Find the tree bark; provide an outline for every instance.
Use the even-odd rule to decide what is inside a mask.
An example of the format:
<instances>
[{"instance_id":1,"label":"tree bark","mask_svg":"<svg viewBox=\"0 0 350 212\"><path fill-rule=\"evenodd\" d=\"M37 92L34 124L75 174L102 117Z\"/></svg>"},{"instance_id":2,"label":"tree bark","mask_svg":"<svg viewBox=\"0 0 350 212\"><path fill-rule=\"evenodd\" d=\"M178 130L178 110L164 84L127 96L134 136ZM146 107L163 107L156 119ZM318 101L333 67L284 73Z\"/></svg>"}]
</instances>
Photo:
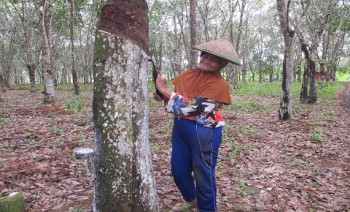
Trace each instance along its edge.
<instances>
[{"instance_id":1,"label":"tree bark","mask_svg":"<svg viewBox=\"0 0 350 212\"><path fill-rule=\"evenodd\" d=\"M36 65L32 64L30 65L29 63L27 66L29 72L30 86L30 92L36 92L36 86L35 75Z\"/></svg>"},{"instance_id":2,"label":"tree bark","mask_svg":"<svg viewBox=\"0 0 350 212\"><path fill-rule=\"evenodd\" d=\"M240 45L242 33L243 18L246 2L246 0L242 0L242 4L240 10L240 16L238 29L238 33L236 41L236 51L239 56L240 52ZM233 70L232 81L231 79L233 88L238 88L238 83L239 77L238 77L240 69L239 66L232 66ZM231 27L231 39L233 39L233 34L232 30L233 30Z\"/></svg>"},{"instance_id":3,"label":"tree bark","mask_svg":"<svg viewBox=\"0 0 350 212\"><path fill-rule=\"evenodd\" d=\"M174 13L173 20L174 33L175 39L174 37L175 43L175 45L173 53L173 70L175 71L175 75L181 73L181 64L179 52L180 52L180 42L178 37L181 37L179 33L178 32L176 17L176 16ZM175 3L174 8L174 10L177 11L177 6Z\"/></svg>"},{"instance_id":4,"label":"tree bark","mask_svg":"<svg viewBox=\"0 0 350 212\"><path fill-rule=\"evenodd\" d=\"M304 70L302 83L300 95L300 102L302 103L306 103L308 100L308 89L309 81L310 69L308 63L307 65L308 61L306 58L306 63L304 67ZM308 56L308 53L306 44L304 43L302 43L301 46L303 53L304 51L305 58L309 57Z\"/></svg>"},{"instance_id":5,"label":"tree bark","mask_svg":"<svg viewBox=\"0 0 350 212\"><path fill-rule=\"evenodd\" d=\"M259 83L263 83L264 81L264 72L262 63L263 59L262 56L263 58L263 37L262 33L260 33L260 37L259 52L258 51L259 55L258 63L259 75Z\"/></svg>"},{"instance_id":6,"label":"tree bark","mask_svg":"<svg viewBox=\"0 0 350 212\"><path fill-rule=\"evenodd\" d=\"M149 130L148 125L148 102L147 79L148 24L147 7L146 1L136 0L124 1L116 0L110 1L101 8L101 19L96 33L94 59L94 81L93 114L95 126L95 177L93 211L159 211L158 201L155 186L155 180L153 176L151 154L148 141Z\"/></svg>"},{"instance_id":7,"label":"tree bark","mask_svg":"<svg viewBox=\"0 0 350 212\"><path fill-rule=\"evenodd\" d=\"M190 68L194 68L197 67L198 63L197 61L198 57L197 55L197 51L192 48L193 46L197 45L197 23L196 14L197 16L196 0L190 0L190 31L191 41L191 45L190 63Z\"/></svg>"},{"instance_id":8,"label":"tree bark","mask_svg":"<svg viewBox=\"0 0 350 212\"><path fill-rule=\"evenodd\" d=\"M293 67L293 62L291 52L293 42L294 32L290 29L289 22L289 12L290 0L284 1L286 0L277 0L277 6L281 29L283 34L284 40L284 52L283 67L282 90L280 105L279 112L279 120L287 120L291 118L292 110L292 94L291 89L292 85Z\"/></svg>"},{"instance_id":9,"label":"tree bark","mask_svg":"<svg viewBox=\"0 0 350 212\"><path fill-rule=\"evenodd\" d=\"M309 67L310 79L309 95L309 99L308 102L311 103L315 103L317 102L317 98L316 81L316 77L315 79L316 73L316 65L315 61L314 54L313 52L310 52L309 59L309 61L307 61L308 69Z\"/></svg>"},{"instance_id":10,"label":"tree bark","mask_svg":"<svg viewBox=\"0 0 350 212\"><path fill-rule=\"evenodd\" d=\"M37 66L35 62L34 61L35 54L33 54L33 40L32 35L33 37L33 31L32 27L33 23L33 19L30 12L31 11L31 7L27 5L27 1L25 0L23 1L22 2L22 15L21 20L22 22L23 32L25 44L25 60L26 66L28 70L30 83L30 87L29 91L32 92L36 92L36 88L35 71Z\"/></svg>"},{"instance_id":11,"label":"tree bark","mask_svg":"<svg viewBox=\"0 0 350 212\"><path fill-rule=\"evenodd\" d=\"M74 32L74 20L75 18L74 13L75 7L74 5L75 1L73 0L71 0L71 11L70 16L71 14L70 25L70 30L71 48L71 62L72 64L71 69L73 81L74 87L74 94L78 95L79 93L78 76L76 68L76 61L75 48L74 39L75 41Z\"/></svg>"},{"instance_id":12,"label":"tree bark","mask_svg":"<svg viewBox=\"0 0 350 212\"><path fill-rule=\"evenodd\" d=\"M53 77L52 71L51 52L50 47L51 49L51 25L50 14L47 0L43 0L42 5L42 10L40 9L40 5L38 0L35 0L34 3L36 9L40 20L40 28L42 35L42 61L43 59L42 66L42 76L44 83L44 102L48 103L49 102L53 102L54 100L55 95Z\"/></svg>"},{"instance_id":13,"label":"tree bark","mask_svg":"<svg viewBox=\"0 0 350 212\"><path fill-rule=\"evenodd\" d=\"M209 3L211 3L207 0L202 2L204 8L200 9L202 8L198 6L198 11L200 15L201 19L203 23L202 22L203 28L203 32L205 41L209 41L210 40L209 31L210 33L209 28L207 23L209 19L208 17L209 11Z\"/></svg>"}]
</instances>

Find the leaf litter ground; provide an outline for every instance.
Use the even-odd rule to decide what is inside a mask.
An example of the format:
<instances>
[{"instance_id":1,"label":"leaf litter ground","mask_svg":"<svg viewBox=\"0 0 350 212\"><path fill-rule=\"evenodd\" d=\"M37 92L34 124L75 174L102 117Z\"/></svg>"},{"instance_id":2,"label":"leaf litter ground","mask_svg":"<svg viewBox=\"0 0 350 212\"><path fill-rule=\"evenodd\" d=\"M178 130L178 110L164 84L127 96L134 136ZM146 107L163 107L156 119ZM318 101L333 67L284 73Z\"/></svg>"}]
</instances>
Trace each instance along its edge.
<instances>
[{"instance_id":1,"label":"leaf litter ground","mask_svg":"<svg viewBox=\"0 0 350 212\"><path fill-rule=\"evenodd\" d=\"M349 84L347 84L343 91L338 91L336 99L330 100L320 99L318 104L300 104L295 100L293 106L294 112L290 121L279 121L277 116L279 97L242 96L233 96L233 105L225 108L224 113L227 124L223 129L223 138L216 172L218 189L218 211L347 211L350 207L350 100ZM42 104L42 95L38 93L30 93L24 90L11 90L1 94L0 107L0 196L4 196L13 191L23 191L25 195L26 211L72 211L78 209L90 211L93 197L93 180L89 177L78 177L76 169L76 161L73 156L73 149L77 147L93 147L93 127L91 107L92 92L83 91L78 99L69 91L57 91L57 102L53 105ZM181 197L172 179L170 168L172 115L164 113L163 106L150 99L150 142L153 158L154 174L156 179L161 211L170 211L169 207L181 201ZM82 111L78 112L75 108L77 102L82 103ZM71 108L67 109L67 103L73 103Z\"/></svg>"}]
</instances>

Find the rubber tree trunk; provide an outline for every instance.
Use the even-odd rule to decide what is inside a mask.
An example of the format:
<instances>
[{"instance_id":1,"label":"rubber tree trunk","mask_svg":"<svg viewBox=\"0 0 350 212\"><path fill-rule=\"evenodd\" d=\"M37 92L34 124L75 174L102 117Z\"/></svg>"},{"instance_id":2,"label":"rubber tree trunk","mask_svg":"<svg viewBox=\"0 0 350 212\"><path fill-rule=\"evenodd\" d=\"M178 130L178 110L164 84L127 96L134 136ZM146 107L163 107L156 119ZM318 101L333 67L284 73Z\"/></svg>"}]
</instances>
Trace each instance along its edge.
<instances>
[{"instance_id":1,"label":"rubber tree trunk","mask_svg":"<svg viewBox=\"0 0 350 212\"><path fill-rule=\"evenodd\" d=\"M300 96L300 101L303 103L307 103L305 102L312 103L316 103L317 101L316 81L315 77L316 69L316 65L314 57L314 53L310 50L309 51L305 43L303 43L302 46L302 52L303 50L305 56L306 64L303 77L303 81ZM308 84L309 86L309 97L308 94Z\"/></svg>"},{"instance_id":2,"label":"rubber tree trunk","mask_svg":"<svg viewBox=\"0 0 350 212\"><path fill-rule=\"evenodd\" d=\"M74 94L78 95L79 93L78 74L76 68L76 61L75 46L74 41L75 43L74 28L74 21L75 17L74 13L75 7L75 1L73 0L71 0L71 4L70 23L70 31L71 49L71 59L72 64L71 68L72 76L74 87Z\"/></svg>"},{"instance_id":3,"label":"rubber tree trunk","mask_svg":"<svg viewBox=\"0 0 350 212\"><path fill-rule=\"evenodd\" d=\"M93 114L95 126L95 178L93 211L150 211L159 211L158 201L153 173L151 155L149 144L148 111L147 71L148 27L147 4L142 0L113 0L106 3L101 10L101 19L96 33L94 59L94 79Z\"/></svg>"},{"instance_id":4,"label":"rubber tree trunk","mask_svg":"<svg viewBox=\"0 0 350 212\"><path fill-rule=\"evenodd\" d=\"M33 64L31 65L28 64L27 67L29 72L30 86L30 92L36 92L36 88L35 75L36 65Z\"/></svg>"},{"instance_id":5,"label":"rubber tree trunk","mask_svg":"<svg viewBox=\"0 0 350 212\"><path fill-rule=\"evenodd\" d=\"M242 31L243 19L244 12L245 10L246 0L242 0L241 3L242 3L240 13L240 17L238 29L238 33L236 43L236 51L239 56L240 54L240 50L241 40L243 29ZM233 73L234 73L232 77L233 77L232 80L233 88L238 88L239 74L240 70L239 66L233 66ZM233 38L233 35L231 30L231 38Z\"/></svg>"},{"instance_id":6,"label":"rubber tree trunk","mask_svg":"<svg viewBox=\"0 0 350 212\"><path fill-rule=\"evenodd\" d=\"M191 47L197 45L197 23L196 14L197 16L196 0L190 0L190 27L191 43ZM197 51L191 48L190 60L190 64L189 64L191 68L194 68L198 66L198 58Z\"/></svg>"},{"instance_id":7,"label":"rubber tree trunk","mask_svg":"<svg viewBox=\"0 0 350 212\"><path fill-rule=\"evenodd\" d=\"M36 92L35 71L37 67L36 63L34 59L36 57L33 53L33 30L33 17L31 13L32 8L29 6L29 2L27 1L22 1L22 5L23 11L22 9L23 17L21 18L22 22L23 31L24 39L24 43L25 63L28 70L30 83L30 87L29 91L32 92Z\"/></svg>"},{"instance_id":8,"label":"rubber tree trunk","mask_svg":"<svg viewBox=\"0 0 350 212\"><path fill-rule=\"evenodd\" d=\"M308 65L306 64L304 67L303 79L301 88L300 97L300 102L305 103L308 101L308 90L310 70ZM309 57L308 56L308 52L306 44L303 43L301 46L303 53L304 51L305 58ZM306 62L307 64L307 60L306 58Z\"/></svg>"},{"instance_id":9,"label":"rubber tree trunk","mask_svg":"<svg viewBox=\"0 0 350 212\"><path fill-rule=\"evenodd\" d=\"M291 49L292 51L293 38L295 34L294 31L290 30L289 23L288 19L289 13L290 0L286 2L283 0L277 0L277 6L280 22L280 26L283 33L284 41L284 51L283 70L282 87L282 91L279 112L279 120L287 120L291 118L292 110L292 91L291 86L292 88L293 67L293 63Z\"/></svg>"},{"instance_id":10,"label":"rubber tree trunk","mask_svg":"<svg viewBox=\"0 0 350 212\"><path fill-rule=\"evenodd\" d=\"M316 81L316 77L315 79L316 71L316 65L315 60L313 55L314 54L310 52L310 58L306 61L307 65L310 71L310 81L309 94L309 98L308 102L311 103L315 103L317 102L317 98Z\"/></svg>"},{"instance_id":11,"label":"rubber tree trunk","mask_svg":"<svg viewBox=\"0 0 350 212\"><path fill-rule=\"evenodd\" d=\"M42 43L43 41L42 50L42 61L43 59L42 66L42 76L44 83L44 102L53 102L54 100L55 95L53 75L52 67L51 54L51 18L48 6L48 2L45 0L41 2L37 0L35 0L34 3L36 9L39 17L40 19L40 27L42 35ZM42 3L42 9L40 9L40 3Z\"/></svg>"}]
</instances>

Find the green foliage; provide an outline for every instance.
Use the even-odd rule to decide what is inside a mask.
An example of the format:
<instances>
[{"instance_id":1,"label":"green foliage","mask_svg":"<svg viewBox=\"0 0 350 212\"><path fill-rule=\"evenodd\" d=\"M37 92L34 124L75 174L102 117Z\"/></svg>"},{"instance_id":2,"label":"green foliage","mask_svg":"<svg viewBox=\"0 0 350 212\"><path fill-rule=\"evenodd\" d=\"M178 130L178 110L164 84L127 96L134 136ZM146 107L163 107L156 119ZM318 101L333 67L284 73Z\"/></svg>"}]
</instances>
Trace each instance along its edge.
<instances>
[{"instance_id":1,"label":"green foliage","mask_svg":"<svg viewBox=\"0 0 350 212\"><path fill-rule=\"evenodd\" d=\"M150 93L154 93L155 91L155 86L153 82L148 82L147 86L149 94Z\"/></svg>"},{"instance_id":2,"label":"green foliage","mask_svg":"<svg viewBox=\"0 0 350 212\"><path fill-rule=\"evenodd\" d=\"M319 170L317 166L313 163L311 162L309 158L300 158L295 155L288 155L286 158L290 161L288 165L289 170L290 169L296 168L300 171L298 172L302 172L305 170L309 169L314 172L317 173Z\"/></svg>"},{"instance_id":3,"label":"green foliage","mask_svg":"<svg viewBox=\"0 0 350 212\"><path fill-rule=\"evenodd\" d=\"M233 89L232 93L237 95L250 96L275 97L280 97L282 89L281 88L281 82L264 83L254 82L250 82L238 89ZM318 97L325 99L335 99L335 91L340 90L344 87L342 85L339 81L329 84L323 81L321 87L321 82L318 82L317 93ZM244 107L248 107L245 111L250 111L250 109L254 110L259 108L259 102L255 102L255 104L253 100L245 100L247 101L237 102L239 108L240 106L242 110ZM292 87L292 95L294 98L298 98L300 93L301 87L301 82L293 82Z\"/></svg>"},{"instance_id":4,"label":"green foliage","mask_svg":"<svg viewBox=\"0 0 350 212\"><path fill-rule=\"evenodd\" d=\"M155 86L153 82L154 81L149 81L151 82L148 82L147 86L149 94L150 93L154 93L155 91ZM170 82L168 82L167 87L171 90L175 89L174 88L174 85Z\"/></svg>"},{"instance_id":5,"label":"green foliage","mask_svg":"<svg viewBox=\"0 0 350 212\"><path fill-rule=\"evenodd\" d=\"M7 123L5 119L4 118L0 118L0 125L5 125Z\"/></svg>"},{"instance_id":6,"label":"green foliage","mask_svg":"<svg viewBox=\"0 0 350 212\"><path fill-rule=\"evenodd\" d=\"M74 103L68 103L66 104L67 110L72 111L75 109L76 112L80 112L82 109L82 104L80 103L72 104Z\"/></svg>"},{"instance_id":7,"label":"green foliage","mask_svg":"<svg viewBox=\"0 0 350 212\"><path fill-rule=\"evenodd\" d=\"M82 109L82 104L81 103L77 103L77 108L76 106L77 112L80 112Z\"/></svg>"},{"instance_id":8,"label":"green foliage","mask_svg":"<svg viewBox=\"0 0 350 212\"><path fill-rule=\"evenodd\" d=\"M288 168L290 168L290 169L295 167L296 166L296 162L294 161L293 161L288 164Z\"/></svg>"},{"instance_id":9,"label":"green foliage","mask_svg":"<svg viewBox=\"0 0 350 212\"><path fill-rule=\"evenodd\" d=\"M28 139L28 144L32 145L36 145L37 143L37 141L35 140L30 139L29 141Z\"/></svg>"},{"instance_id":10,"label":"green foliage","mask_svg":"<svg viewBox=\"0 0 350 212\"><path fill-rule=\"evenodd\" d=\"M82 104L84 96L80 95L75 95L75 93L72 97L72 100L67 103L66 102L66 107L68 111L72 111L79 112L82 110L83 104Z\"/></svg>"},{"instance_id":11,"label":"green foliage","mask_svg":"<svg viewBox=\"0 0 350 212\"><path fill-rule=\"evenodd\" d=\"M317 133L313 133L311 136L311 141L317 142L321 144L323 144L324 140L324 138L322 137L323 136Z\"/></svg>"},{"instance_id":12,"label":"green foliage","mask_svg":"<svg viewBox=\"0 0 350 212\"><path fill-rule=\"evenodd\" d=\"M152 154L157 154L158 156L161 152L161 146L159 144L155 143L150 143L150 147L152 152Z\"/></svg>"},{"instance_id":13,"label":"green foliage","mask_svg":"<svg viewBox=\"0 0 350 212\"><path fill-rule=\"evenodd\" d=\"M326 126L335 122L335 121L334 117L338 115L336 113L332 111L327 111L329 112L325 112L321 114L319 114L319 115L313 122L315 123L311 125ZM317 131L319 132L324 131L321 129L319 130Z\"/></svg>"},{"instance_id":14,"label":"green foliage","mask_svg":"<svg viewBox=\"0 0 350 212\"><path fill-rule=\"evenodd\" d=\"M249 144L243 144L241 149L245 151L247 151L251 149L251 145Z\"/></svg>"},{"instance_id":15,"label":"green foliage","mask_svg":"<svg viewBox=\"0 0 350 212\"><path fill-rule=\"evenodd\" d=\"M43 197L39 194L32 194L30 197L31 200L37 200L42 198Z\"/></svg>"},{"instance_id":16,"label":"green foliage","mask_svg":"<svg viewBox=\"0 0 350 212\"><path fill-rule=\"evenodd\" d=\"M240 130L245 133L254 134L255 134L259 132L259 129L254 126L244 125L240 125Z\"/></svg>"},{"instance_id":17,"label":"green foliage","mask_svg":"<svg viewBox=\"0 0 350 212\"><path fill-rule=\"evenodd\" d=\"M254 82L249 82L242 87L238 89L234 89L232 92L233 94L244 95L254 96L279 97L281 94L281 86L282 86L281 82L264 83ZM298 82L294 82L292 88L292 92L293 96L297 95L300 91L301 85L302 84Z\"/></svg>"},{"instance_id":18,"label":"green foliage","mask_svg":"<svg viewBox=\"0 0 350 212\"><path fill-rule=\"evenodd\" d=\"M337 81L350 81L350 66L343 66L345 67L340 67L339 71L337 72L336 77Z\"/></svg>"},{"instance_id":19,"label":"green foliage","mask_svg":"<svg viewBox=\"0 0 350 212\"><path fill-rule=\"evenodd\" d=\"M150 9L149 8L148 15L149 15L149 19L152 23L153 24L156 26L160 24L162 20L163 16L163 11L161 7L161 2L156 1Z\"/></svg>"},{"instance_id":20,"label":"green foliage","mask_svg":"<svg viewBox=\"0 0 350 212\"><path fill-rule=\"evenodd\" d=\"M66 107L67 107L68 110L72 110L73 106L73 104L71 103L67 103Z\"/></svg>"},{"instance_id":21,"label":"green foliage","mask_svg":"<svg viewBox=\"0 0 350 212\"><path fill-rule=\"evenodd\" d=\"M250 188L252 187L248 186L244 179L240 178L239 177L238 182L239 186L236 192L237 194L238 195L245 198L250 198L250 196L256 195L260 192L259 189L255 188Z\"/></svg>"},{"instance_id":22,"label":"green foliage","mask_svg":"<svg viewBox=\"0 0 350 212\"><path fill-rule=\"evenodd\" d=\"M237 154L238 152L238 148L235 143L234 141L230 141L229 145L230 145L231 150L232 150L229 155L230 155L230 160L234 158Z\"/></svg>"},{"instance_id":23,"label":"green foliage","mask_svg":"<svg viewBox=\"0 0 350 212\"><path fill-rule=\"evenodd\" d=\"M71 211L69 212L85 212L87 211L83 209L78 207L79 208L75 208L71 209Z\"/></svg>"},{"instance_id":24,"label":"green foliage","mask_svg":"<svg viewBox=\"0 0 350 212\"><path fill-rule=\"evenodd\" d=\"M317 88L317 94L319 98L326 99L332 99L336 98L335 93L338 89L339 90L343 89L343 85L340 82L336 82L331 85L331 84L324 85L322 88Z\"/></svg>"},{"instance_id":25,"label":"green foliage","mask_svg":"<svg viewBox=\"0 0 350 212\"><path fill-rule=\"evenodd\" d=\"M54 126L50 128L50 134L55 135L57 136L61 134L61 129L59 127L55 126Z\"/></svg>"},{"instance_id":26,"label":"green foliage","mask_svg":"<svg viewBox=\"0 0 350 212\"><path fill-rule=\"evenodd\" d=\"M23 90L28 90L30 86L29 84L20 84L22 85L18 85L18 89Z\"/></svg>"},{"instance_id":27,"label":"green foliage","mask_svg":"<svg viewBox=\"0 0 350 212\"><path fill-rule=\"evenodd\" d=\"M32 134L32 132L25 132L21 134L20 133L20 137L25 138L29 138Z\"/></svg>"},{"instance_id":28,"label":"green foliage","mask_svg":"<svg viewBox=\"0 0 350 212\"><path fill-rule=\"evenodd\" d=\"M4 3L10 3L10 2L14 4L18 4L19 2L19 0L3 0Z\"/></svg>"},{"instance_id":29,"label":"green foliage","mask_svg":"<svg viewBox=\"0 0 350 212\"><path fill-rule=\"evenodd\" d=\"M247 100L244 99L242 100L233 101L233 104L227 107L228 110L232 110L240 114L247 113L261 113L265 112L268 108L263 104L260 102L256 100L247 99Z\"/></svg>"}]
</instances>

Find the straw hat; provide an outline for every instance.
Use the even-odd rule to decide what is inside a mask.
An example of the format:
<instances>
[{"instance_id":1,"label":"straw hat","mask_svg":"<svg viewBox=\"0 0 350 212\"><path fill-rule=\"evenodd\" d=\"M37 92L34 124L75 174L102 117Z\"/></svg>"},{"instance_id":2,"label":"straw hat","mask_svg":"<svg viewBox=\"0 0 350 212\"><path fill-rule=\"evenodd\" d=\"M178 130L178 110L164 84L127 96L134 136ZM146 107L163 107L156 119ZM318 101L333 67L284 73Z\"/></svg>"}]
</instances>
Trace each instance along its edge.
<instances>
[{"instance_id":1,"label":"straw hat","mask_svg":"<svg viewBox=\"0 0 350 212\"><path fill-rule=\"evenodd\" d=\"M234 64L241 66L240 59L233 45L229 39L225 38L221 39L219 39L205 43L195 46L192 48L202 51L212 54L225 59Z\"/></svg>"}]
</instances>

